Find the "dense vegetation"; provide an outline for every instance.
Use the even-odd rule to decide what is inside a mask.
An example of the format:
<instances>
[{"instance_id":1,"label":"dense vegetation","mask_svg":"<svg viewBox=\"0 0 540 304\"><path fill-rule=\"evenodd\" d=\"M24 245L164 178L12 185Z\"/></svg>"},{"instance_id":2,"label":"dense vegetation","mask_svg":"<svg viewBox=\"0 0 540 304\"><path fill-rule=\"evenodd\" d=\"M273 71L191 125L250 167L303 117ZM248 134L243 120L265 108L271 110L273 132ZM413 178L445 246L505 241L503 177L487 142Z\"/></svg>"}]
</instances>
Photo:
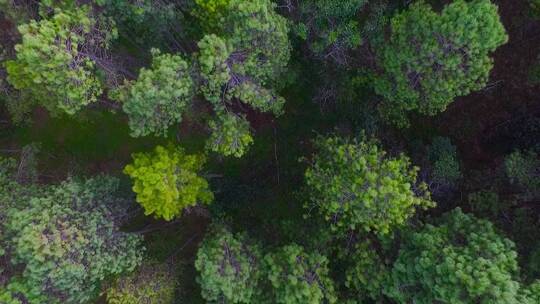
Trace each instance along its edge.
<instances>
[{"instance_id":1,"label":"dense vegetation","mask_svg":"<svg viewBox=\"0 0 540 304\"><path fill-rule=\"evenodd\" d=\"M540 100L540 1L482 0L157 0L24 1L0 0L0 304L51 304L299 303L360 303L540 304Z\"/></svg>"}]
</instances>

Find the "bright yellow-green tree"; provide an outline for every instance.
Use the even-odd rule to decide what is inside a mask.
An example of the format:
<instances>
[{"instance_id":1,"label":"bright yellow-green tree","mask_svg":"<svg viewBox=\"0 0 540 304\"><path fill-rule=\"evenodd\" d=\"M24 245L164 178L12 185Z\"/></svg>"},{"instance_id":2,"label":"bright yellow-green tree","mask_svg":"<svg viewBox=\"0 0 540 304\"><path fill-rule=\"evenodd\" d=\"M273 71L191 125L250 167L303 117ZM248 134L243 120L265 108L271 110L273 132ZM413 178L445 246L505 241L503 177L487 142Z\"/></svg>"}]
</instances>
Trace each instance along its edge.
<instances>
[{"instance_id":1,"label":"bright yellow-green tree","mask_svg":"<svg viewBox=\"0 0 540 304\"><path fill-rule=\"evenodd\" d=\"M151 152L133 154L133 162L125 167L124 172L133 180L133 190L136 194L136 200L144 209L146 215L153 215L157 218L162 218L166 220L170 220L179 215L184 208L194 206L199 203L204 204L210 203L213 199L213 194L209 189L208 182L199 174L205 162L205 157L199 154L193 155L186 154L182 148L172 146L166 147L158 146Z\"/></svg>"}]
</instances>

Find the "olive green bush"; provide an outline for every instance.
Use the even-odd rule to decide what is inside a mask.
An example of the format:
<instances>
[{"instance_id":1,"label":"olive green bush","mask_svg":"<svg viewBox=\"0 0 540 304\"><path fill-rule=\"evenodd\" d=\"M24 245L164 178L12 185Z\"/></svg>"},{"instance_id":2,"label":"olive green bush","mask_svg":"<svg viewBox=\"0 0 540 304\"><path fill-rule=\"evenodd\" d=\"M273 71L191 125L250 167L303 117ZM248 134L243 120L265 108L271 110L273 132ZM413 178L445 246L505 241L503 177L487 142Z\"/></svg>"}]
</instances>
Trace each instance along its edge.
<instances>
[{"instance_id":1,"label":"olive green bush","mask_svg":"<svg viewBox=\"0 0 540 304\"><path fill-rule=\"evenodd\" d=\"M170 304L174 303L175 297L175 290L177 287L177 281L176 274L171 269L171 265L161 264L154 262L146 262L130 275L118 278L108 290L106 296L108 304Z\"/></svg>"}]
</instances>

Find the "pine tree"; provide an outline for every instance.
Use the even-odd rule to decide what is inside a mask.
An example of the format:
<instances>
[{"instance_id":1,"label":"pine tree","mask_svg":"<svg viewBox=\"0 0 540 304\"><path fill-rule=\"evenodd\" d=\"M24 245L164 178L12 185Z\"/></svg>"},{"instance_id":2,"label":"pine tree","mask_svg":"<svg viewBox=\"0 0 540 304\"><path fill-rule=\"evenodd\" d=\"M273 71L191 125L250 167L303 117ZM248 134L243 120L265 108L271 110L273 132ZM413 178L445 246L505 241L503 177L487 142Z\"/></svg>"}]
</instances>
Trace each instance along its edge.
<instances>
[{"instance_id":1,"label":"pine tree","mask_svg":"<svg viewBox=\"0 0 540 304\"><path fill-rule=\"evenodd\" d=\"M246 235L242 234L233 234L225 227L221 225L214 225L208 232L198 251L195 266L199 273L197 280L201 287L202 291L202 296L209 302L242 303L255 303L254 299L260 292L258 288L259 281L261 277L261 252L258 246L250 242Z\"/></svg>"},{"instance_id":2,"label":"pine tree","mask_svg":"<svg viewBox=\"0 0 540 304\"><path fill-rule=\"evenodd\" d=\"M413 3L408 9L392 18L389 38L380 40L376 48L376 53L382 72L375 80L374 87L376 92L385 99L382 110L386 118L399 126L409 125L405 114L409 111L416 111L422 114L434 115L445 110L455 97L466 95L473 91L483 88L488 80L489 73L493 66L493 60L488 55L507 41L508 37L498 15L497 7L488 0L456 0L444 8L440 14L436 12L427 4L421 1Z\"/></svg>"},{"instance_id":3,"label":"pine tree","mask_svg":"<svg viewBox=\"0 0 540 304\"><path fill-rule=\"evenodd\" d=\"M141 262L143 249L140 237L119 231L120 222L115 218L126 204L125 200L118 196L118 179L102 177L82 181L69 180L57 186L47 186L44 190L31 195L26 202L9 208L2 223L2 235L0 242L11 262L15 271L9 274L5 288L0 288L0 299L19 300L30 304L49 303L87 303L98 297L101 282L105 279L133 270Z\"/></svg>"},{"instance_id":4,"label":"pine tree","mask_svg":"<svg viewBox=\"0 0 540 304\"><path fill-rule=\"evenodd\" d=\"M133 191L137 194L136 200L144 209L146 215L153 215L157 218L162 218L166 220L170 220L181 214L184 208L194 206L199 203L208 204L213 200L213 195L206 180L199 175L205 162L205 157L201 155L187 155L182 148L170 146L166 148L158 145L151 153L133 153L133 163L125 166L124 173L131 177L133 181Z\"/></svg>"},{"instance_id":5,"label":"pine tree","mask_svg":"<svg viewBox=\"0 0 540 304\"><path fill-rule=\"evenodd\" d=\"M302 303L336 303L337 300L335 295L334 284L329 276L328 261L326 257L315 252L311 253L305 251L303 247L295 244L291 244L283 247L272 253L267 254L264 258L267 278L270 282L271 286L271 303L289 304Z\"/></svg>"},{"instance_id":6,"label":"pine tree","mask_svg":"<svg viewBox=\"0 0 540 304\"><path fill-rule=\"evenodd\" d=\"M413 216L417 207L426 208L434 206L423 184L419 184L420 196L415 193L416 180L418 168L412 167L408 158L402 154L397 158L391 158L373 142L361 142L345 140L335 137L321 138L316 141L318 152L314 155L311 165L306 171L305 176L310 196L309 207L317 209L330 224L333 230L340 232L358 229L362 231L372 231L382 234L390 232L392 228L404 224L407 219Z\"/></svg>"},{"instance_id":7,"label":"pine tree","mask_svg":"<svg viewBox=\"0 0 540 304\"><path fill-rule=\"evenodd\" d=\"M91 55L84 51L92 43L105 48L107 43L107 39L99 41L96 37L89 39L96 23L94 19L89 16L89 7L83 6L73 10L64 10L56 9L53 16L38 21L34 20L17 28L22 37L22 42L15 46L16 58L5 63L7 72L7 79L10 84L17 89L27 91L37 103L44 106L54 114L63 112L73 114L85 106L97 100L102 91L102 85L96 75L96 65ZM103 33L107 37L113 37L115 33L113 28L112 33Z\"/></svg>"},{"instance_id":8,"label":"pine tree","mask_svg":"<svg viewBox=\"0 0 540 304\"><path fill-rule=\"evenodd\" d=\"M182 120L182 115L191 102L194 93L193 82L189 73L188 63L178 55L162 54L156 49L152 49L153 61L150 69L142 68L136 81L126 82L123 86L113 93L112 97L122 103L123 110L128 116L132 136L138 137L150 134L165 135L169 126Z\"/></svg>"},{"instance_id":9,"label":"pine tree","mask_svg":"<svg viewBox=\"0 0 540 304\"><path fill-rule=\"evenodd\" d=\"M399 303L432 303L437 302L461 304L470 303L494 303L517 304L520 285L516 280L518 268L515 247L513 242L499 235L490 222L465 214L458 208L442 217L439 225L435 226L429 224L417 232L405 237L397 258L393 265L391 276L391 281L387 284L386 294Z\"/></svg>"}]
</instances>

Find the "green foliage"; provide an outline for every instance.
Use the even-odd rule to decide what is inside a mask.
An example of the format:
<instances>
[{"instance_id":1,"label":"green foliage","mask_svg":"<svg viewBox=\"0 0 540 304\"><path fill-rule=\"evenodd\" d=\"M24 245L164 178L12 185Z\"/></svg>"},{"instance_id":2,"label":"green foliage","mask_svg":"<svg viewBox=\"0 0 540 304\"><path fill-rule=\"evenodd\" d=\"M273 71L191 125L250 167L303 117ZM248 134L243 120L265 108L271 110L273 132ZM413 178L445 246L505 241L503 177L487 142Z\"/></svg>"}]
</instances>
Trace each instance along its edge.
<instances>
[{"instance_id":1,"label":"green foliage","mask_svg":"<svg viewBox=\"0 0 540 304\"><path fill-rule=\"evenodd\" d=\"M528 0L531 10L532 13L534 17L540 17L540 0Z\"/></svg>"},{"instance_id":2,"label":"green foliage","mask_svg":"<svg viewBox=\"0 0 540 304\"><path fill-rule=\"evenodd\" d=\"M230 0L195 0L196 6L194 10L193 9L193 14L200 20L203 27L206 31L215 31L219 29L220 25L223 21L230 2Z\"/></svg>"},{"instance_id":3,"label":"green foliage","mask_svg":"<svg viewBox=\"0 0 540 304\"><path fill-rule=\"evenodd\" d=\"M273 253L267 254L264 258L265 264L267 269L266 273L271 284L273 297L271 303L281 303L285 304L304 303L337 303L333 282L329 276L328 263L327 258L315 252L311 253L306 252L303 247L295 244L282 247Z\"/></svg>"},{"instance_id":4,"label":"green foliage","mask_svg":"<svg viewBox=\"0 0 540 304\"><path fill-rule=\"evenodd\" d=\"M525 199L531 199L540 196L540 161L537 154L532 151L524 152L516 151L506 157L504 163L506 173L511 183L516 184L523 189Z\"/></svg>"},{"instance_id":5,"label":"green foliage","mask_svg":"<svg viewBox=\"0 0 540 304\"><path fill-rule=\"evenodd\" d=\"M153 152L133 154L133 163L126 166L123 172L133 178L133 190L137 195L137 202L144 208L146 216L152 214L157 218L162 218L169 221L176 216L180 215L183 209L201 203L207 204L213 200L213 195L206 180L199 175L205 162L205 157L201 155L187 155L182 148L171 146L167 148L158 145Z\"/></svg>"},{"instance_id":6,"label":"green foliage","mask_svg":"<svg viewBox=\"0 0 540 304\"><path fill-rule=\"evenodd\" d=\"M521 298L519 299L519 303L522 304L533 304L540 303L540 280L537 280L528 286L522 288L521 293Z\"/></svg>"},{"instance_id":7,"label":"green foliage","mask_svg":"<svg viewBox=\"0 0 540 304\"><path fill-rule=\"evenodd\" d=\"M498 194L495 192L487 190L482 190L480 191L474 192L468 195L468 202L471 208L471 210L474 214L479 216L491 218L495 218L499 215L501 211L505 210L508 206L503 203L499 198Z\"/></svg>"},{"instance_id":8,"label":"green foliage","mask_svg":"<svg viewBox=\"0 0 540 304\"><path fill-rule=\"evenodd\" d=\"M367 298L377 300L381 298L384 285L387 281L388 273L388 269L379 256L377 252L369 241L363 241L356 245L356 248L351 257L353 261L353 266L346 271L346 280L345 285L354 291L356 298L361 301Z\"/></svg>"},{"instance_id":9,"label":"green foliage","mask_svg":"<svg viewBox=\"0 0 540 304\"><path fill-rule=\"evenodd\" d=\"M171 269L169 264L145 263L139 267L136 271L128 276L120 277L107 291L107 304L172 304L175 298L175 290L177 282L175 273Z\"/></svg>"},{"instance_id":10,"label":"green foliage","mask_svg":"<svg viewBox=\"0 0 540 304\"><path fill-rule=\"evenodd\" d=\"M362 41L361 32L357 16L357 13L367 4L368 0L349 0L345 1L335 0L318 0L314 1L307 1L301 2L299 8L302 22L298 25L301 32L305 32L301 36L308 40L310 47L315 54L322 56L329 54L334 57L345 51L358 47Z\"/></svg>"},{"instance_id":11,"label":"green foliage","mask_svg":"<svg viewBox=\"0 0 540 304\"><path fill-rule=\"evenodd\" d=\"M538 243L533 249L529 256L527 263L526 272L529 278L536 278L540 277L540 243Z\"/></svg>"},{"instance_id":12,"label":"green foliage","mask_svg":"<svg viewBox=\"0 0 540 304\"><path fill-rule=\"evenodd\" d=\"M48 300L46 296L42 295L39 289L35 286L31 286L28 282L24 280L19 277L15 277L10 280L6 287L0 286L0 303L7 304L23 304L28 303L32 304L47 303ZM55 303L60 303L58 302L52 302Z\"/></svg>"},{"instance_id":13,"label":"green foliage","mask_svg":"<svg viewBox=\"0 0 540 304\"><path fill-rule=\"evenodd\" d=\"M421 1L413 3L407 10L393 17L391 21L391 33L389 38L378 45L376 52L383 73L375 79L374 87L377 93L384 97L385 103L382 109L385 117L400 126L406 126L408 122L405 115L406 111L417 111L423 114L434 115L445 110L455 97L464 95L484 87L494 62L488 55L509 39L499 18L497 6L486 0L456 0L444 8L439 15L428 5Z\"/></svg>"},{"instance_id":14,"label":"green foliage","mask_svg":"<svg viewBox=\"0 0 540 304\"><path fill-rule=\"evenodd\" d=\"M290 56L290 47L287 35L287 25L285 19L274 11L274 4L268 0L231 0L226 3L219 3L220 11L223 10L219 28L203 38L198 44L200 49L198 57L203 83L202 90L206 98L214 104L218 109L222 109L233 97L263 112L271 111L275 114L281 114L284 101L282 97L277 96L272 89L284 71Z\"/></svg>"},{"instance_id":15,"label":"green foliage","mask_svg":"<svg viewBox=\"0 0 540 304\"><path fill-rule=\"evenodd\" d=\"M195 266L199 274L196 281L201 285L202 295L209 303L254 303L254 299L260 292L258 285L261 275L260 265L261 261L261 253L258 246L250 243L246 236L242 234L233 235L227 228L219 225L215 225L209 230L198 251Z\"/></svg>"},{"instance_id":16,"label":"green foliage","mask_svg":"<svg viewBox=\"0 0 540 304\"><path fill-rule=\"evenodd\" d=\"M5 158L0 156L0 210L0 219L9 207L21 207L26 206L27 202L34 196L38 196L41 192L46 190L36 184L26 184L24 185L18 182L18 180L20 161L13 158ZM2 238L2 234L0 232L0 239Z\"/></svg>"},{"instance_id":17,"label":"green foliage","mask_svg":"<svg viewBox=\"0 0 540 304\"><path fill-rule=\"evenodd\" d=\"M212 132L210 137L207 142L207 149L221 154L227 156L231 156L240 157L246 153L253 141L249 128L249 124L246 119L230 113L219 115L218 121L211 121L209 125Z\"/></svg>"},{"instance_id":18,"label":"green foliage","mask_svg":"<svg viewBox=\"0 0 540 304\"><path fill-rule=\"evenodd\" d=\"M405 238L392 269L392 279L386 290L387 295L399 303L433 303L437 302L446 303L503 303L508 304L519 303L517 299L519 284L516 280L518 267L517 258L513 242L497 234L491 223L463 213L459 208L443 216L439 226L427 225L421 230Z\"/></svg>"},{"instance_id":19,"label":"green foliage","mask_svg":"<svg viewBox=\"0 0 540 304\"><path fill-rule=\"evenodd\" d=\"M13 275L6 288L14 298L24 299L30 303L87 303L98 295L101 281L111 276L133 270L141 261L142 250L140 237L120 232L115 216L125 201L117 197L118 181L112 178L101 177L80 182L69 180L57 186L53 186L45 193L31 197L25 206L17 206L9 209L3 227L4 231L3 246L11 257L11 263L20 269L19 276Z\"/></svg>"},{"instance_id":20,"label":"green foliage","mask_svg":"<svg viewBox=\"0 0 540 304\"><path fill-rule=\"evenodd\" d=\"M456 147L451 142L449 138L441 137L436 137L429 148L428 155L430 161L433 167L432 170L432 181L435 183L445 185L454 185L461 177L460 167Z\"/></svg>"},{"instance_id":21,"label":"green foliage","mask_svg":"<svg viewBox=\"0 0 540 304\"><path fill-rule=\"evenodd\" d=\"M132 136L138 137L150 134L165 135L169 126L181 121L183 113L193 97L193 82L189 73L189 67L187 62L177 55L165 54L160 54L157 49L152 49L153 61L150 69L141 68L137 81L127 82L112 97L123 103L123 110L127 113Z\"/></svg>"},{"instance_id":22,"label":"green foliage","mask_svg":"<svg viewBox=\"0 0 540 304\"><path fill-rule=\"evenodd\" d=\"M97 4L103 7L103 14L113 19L117 25L120 36L143 47L152 46L156 47L165 45L166 40L165 34L172 35L176 34L173 27L177 27L177 21L182 17L178 10L172 4L163 2L157 2L149 0L136 1L124 0L95 0Z\"/></svg>"},{"instance_id":23,"label":"green foliage","mask_svg":"<svg viewBox=\"0 0 540 304\"><path fill-rule=\"evenodd\" d=\"M17 89L27 91L37 103L44 106L53 113L60 111L73 114L89 103L95 102L102 91L102 86L95 74L95 64L82 49L92 42L87 39L96 21L88 17L88 9L84 6L76 10L70 11L57 10L52 17L38 21L33 20L29 23L17 27L22 37L22 43L15 46L16 52L16 58L6 62L7 81Z\"/></svg>"},{"instance_id":24,"label":"green foliage","mask_svg":"<svg viewBox=\"0 0 540 304\"><path fill-rule=\"evenodd\" d=\"M213 34L209 34L204 36L198 43L199 50L198 61L201 74L205 82L201 89L206 99L219 109L222 98L221 95L221 88L223 84L229 82L231 75L230 67L228 66L227 61L231 53L231 48L225 40Z\"/></svg>"},{"instance_id":25,"label":"green foliage","mask_svg":"<svg viewBox=\"0 0 540 304\"><path fill-rule=\"evenodd\" d=\"M386 234L395 226L401 225L409 218L414 215L416 207L425 208L433 207L434 203L429 200L429 194L425 189L425 185L421 184L419 189L422 195L415 194L415 187L418 168L412 167L408 158L402 154L397 158L389 158L374 142L358 142L345 140L335 137L317 139L318 153L314 155L311 166L306 170L305 177L309 188L312 207L317 207L319 211L331 224L333 230L338 230L360 229L364 231L374 231L381 234Z\"/></svg>"}]
</instances>

